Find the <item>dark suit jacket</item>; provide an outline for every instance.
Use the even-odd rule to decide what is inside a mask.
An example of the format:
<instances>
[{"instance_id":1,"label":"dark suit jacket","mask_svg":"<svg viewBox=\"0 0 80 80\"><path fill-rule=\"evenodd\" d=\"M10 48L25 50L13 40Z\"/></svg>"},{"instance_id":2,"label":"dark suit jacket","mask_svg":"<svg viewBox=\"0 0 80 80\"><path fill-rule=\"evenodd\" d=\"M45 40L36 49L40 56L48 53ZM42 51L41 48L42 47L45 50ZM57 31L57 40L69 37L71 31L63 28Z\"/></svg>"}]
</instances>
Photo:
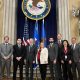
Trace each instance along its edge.
<instances>
[{"instance_id":1,"label":"dark suit jacket","mask_svg":"<svg viewBox=\"0 0 80 80\"><path fill-rule=\"evenodd\" d=\"M60 56L61 60L66 61L72 60L72 51L71 47L68 47L68 50L66 54L64 52L64 48L62 46L61 51L61 55ZM65 56L67 56L67 59L65 59Z\"/></svg>"},{"instance_id":2,"label":"dark suit jacket","mask_svg":"<svg viewBox=\"0 0 80 80\"><path fill-rule=\"evenodd\" d=\"M16 57L22 57L21 60L21 61L24 60L25 56L25 48L22 44L20 49L17 44L13 46L13 60L16 60Z\"/></svg>"},{"instance_id":3,"label":"dark suit jacket","mask_svg":"<svg viewBox=\"0 0 80 80\"><path fill-rule=\"evenodd\" d=\"M60 62L61 61L60 58L62 45L63 40L61 40L61 44L59 46L58 41L56 43L58 47L58 54L57 61Z\"/></svg>"},{"instance_id":4,"label":"dark suit jacket","mask_svg":"<svg viewBox=\"0 0 80 80\"><path fill-rule=\"evenodd\" d=\"M80 45L78 44L77 43L74 50L71 44L72 51L73 49L72 55L73 53L73 61L75 62L79 62L80 58Z\"/></svg>"},{"instance_id":5,"label":"dark suit jacket","mask_svg":"<svg viewBox=\"0 0 80 80\"><path fill-rule=\"evenodd\" d=\"M26 47L26 61L30 61L30 63L31 63L36 60L37 48L34 44L30 49L30 52L29 49L30 45L29 45L27 46Z\"/></svg>"},{"instance_id":6,"label":"dark suit jacket","mask_svg":"<svg viewBox=\"0 0 80 80\"><path fill-rule=\"evenodd\" d=\"M54 59L57 59L58 53L58 46L57 45L53 43L52 48L49 44L48 48L48 52L49 58L52 62Z\"/></svg>"}]
</instances>

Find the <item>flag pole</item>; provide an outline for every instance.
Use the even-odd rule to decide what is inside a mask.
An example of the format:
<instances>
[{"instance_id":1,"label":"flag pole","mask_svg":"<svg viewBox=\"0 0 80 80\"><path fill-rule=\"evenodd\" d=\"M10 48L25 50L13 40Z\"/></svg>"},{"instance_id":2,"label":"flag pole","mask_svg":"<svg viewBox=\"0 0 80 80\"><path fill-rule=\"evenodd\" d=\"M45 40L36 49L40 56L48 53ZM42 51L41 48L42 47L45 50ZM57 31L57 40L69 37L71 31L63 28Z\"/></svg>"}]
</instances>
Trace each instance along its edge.
<instances>
[{"instance_id":1,"label":"flag pole","mask_svg":"<svg viewBox=\"0 0 80 80\"><path fill-rule=\"evenodd\" d=\"M38 28L38 21L36 18L35 24L34 33L34 37L37 47L40 45L38 44L39 42L38 43L39 39ZM37 73L37 67L35 68L36 72L36 80L38 80ZM37 14L36 17L37 18ZM37 42L36 43L36 41L37 41Z\"/></svg>"}]
</instances>

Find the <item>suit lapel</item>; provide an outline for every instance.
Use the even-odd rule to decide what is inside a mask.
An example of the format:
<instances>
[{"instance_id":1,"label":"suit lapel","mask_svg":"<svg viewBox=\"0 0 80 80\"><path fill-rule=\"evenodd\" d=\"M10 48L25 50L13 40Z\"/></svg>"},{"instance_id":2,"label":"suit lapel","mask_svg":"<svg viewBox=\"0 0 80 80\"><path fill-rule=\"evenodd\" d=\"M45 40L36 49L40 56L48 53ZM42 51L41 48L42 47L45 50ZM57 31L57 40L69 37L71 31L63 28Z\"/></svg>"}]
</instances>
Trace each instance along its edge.
<instances>
[{"instance_id":1,"label":"suit lapel","mask_svg":"<svg viewBox=\"0 0 80 80\"><path fill-rule=\"evenodd\" d=\"M32 52L34 48L34 45L31 46L31 48L29 45L28 49L29 51L29 47L30 47L30 51L28 52Z\"/></svg>"}]
</instances>

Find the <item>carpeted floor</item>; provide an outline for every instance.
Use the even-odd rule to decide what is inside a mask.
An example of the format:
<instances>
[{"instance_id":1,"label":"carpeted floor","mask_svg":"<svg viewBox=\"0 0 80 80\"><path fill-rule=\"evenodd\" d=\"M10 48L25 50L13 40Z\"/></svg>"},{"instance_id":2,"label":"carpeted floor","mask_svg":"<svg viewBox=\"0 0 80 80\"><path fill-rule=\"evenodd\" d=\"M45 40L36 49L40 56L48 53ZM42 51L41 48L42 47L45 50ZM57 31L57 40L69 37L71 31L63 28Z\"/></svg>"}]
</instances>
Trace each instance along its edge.
<instances>
[{"instance_id":1,"label":"carpeted floor","mask_svg":"<svg viewBox=\"0 0 80 80\"><path fill-rule=\"evenodd\" d=\"M1 80L14 80L12 79L7 79L6 77ZM36 80L42 80L40 79L33 79ZM50 78L45 79L48 80L50 80ZM20 80L18 77L17 80ZM25 80L27 79L22 79Z\"/></svg>"}]
</instances>

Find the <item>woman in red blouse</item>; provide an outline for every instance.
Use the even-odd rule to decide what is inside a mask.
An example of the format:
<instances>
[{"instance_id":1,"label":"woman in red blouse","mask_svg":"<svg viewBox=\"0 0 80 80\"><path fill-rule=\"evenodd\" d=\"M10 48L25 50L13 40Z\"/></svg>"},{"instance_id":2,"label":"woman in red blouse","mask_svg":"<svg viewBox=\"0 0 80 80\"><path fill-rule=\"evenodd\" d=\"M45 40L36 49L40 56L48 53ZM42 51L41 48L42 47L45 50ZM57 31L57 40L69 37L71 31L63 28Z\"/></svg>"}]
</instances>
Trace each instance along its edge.
<instances>
[{"instance_id":1,"label":"woman in red blouse","mask_svg":"<svg viewBox=\"0 0 80 80\"><path fill-rule=\"evenodd\" d=\"M69 80L73 80L71 69L72 59L72 51L70 46L69 45L68 41L66 40L64 40L62 44L61 55L60 54L62 66L63 72L63 80L68 80L69 77Z\"/></svg>"}]
</instances>

